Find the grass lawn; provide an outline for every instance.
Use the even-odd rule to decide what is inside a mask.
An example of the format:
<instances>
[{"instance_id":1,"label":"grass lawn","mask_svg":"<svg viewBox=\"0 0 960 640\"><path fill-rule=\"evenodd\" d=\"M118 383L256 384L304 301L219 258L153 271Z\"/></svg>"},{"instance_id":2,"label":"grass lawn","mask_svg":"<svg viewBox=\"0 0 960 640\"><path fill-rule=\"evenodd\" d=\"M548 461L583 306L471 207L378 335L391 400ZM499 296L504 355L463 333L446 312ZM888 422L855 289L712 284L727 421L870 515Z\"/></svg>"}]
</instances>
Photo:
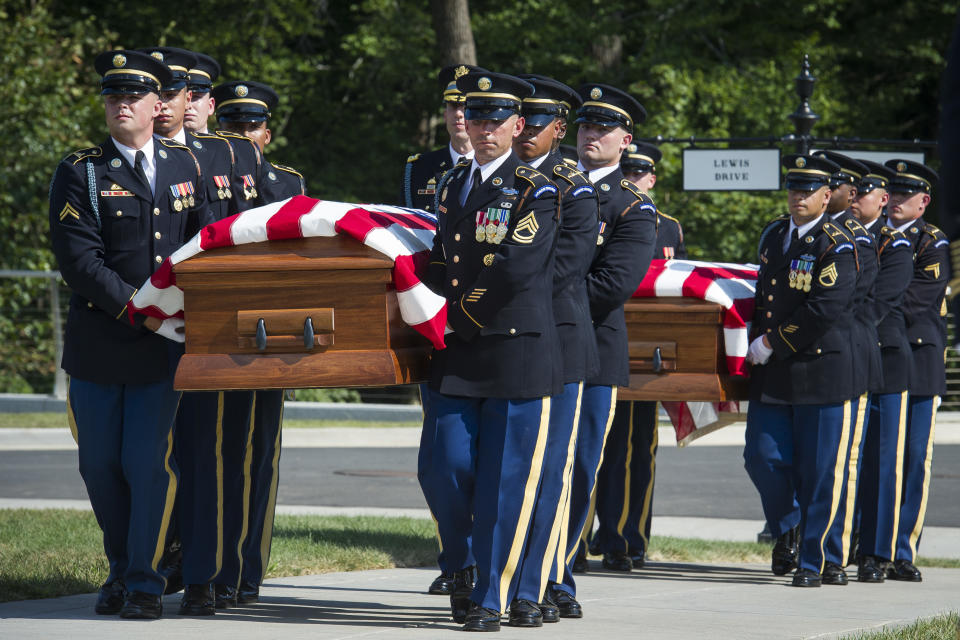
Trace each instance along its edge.
<instances>
[{"instance_id":1,"label":"grass lawn","mask_svg":"<svg viewBox=\"0 0 960 640\"><path fill-rule=\"evenodd\" d=\"M954 640L960 637L960 617L956 610L930 619L923 619L909 625L892 629L885 628L879 631L863 632L852 635L843 636L842 640Z\"/></svg>"},{"instance_id":2,"label":"grass lawn","mask_svg":"<svg viewBox=\"0 0 960 640\"><path fill-rule=\"evenodd\" d=\"M0 413L0 429L5 428L68 428L66 413L49 412L47 413ZM421 427L421 422L366 421L348 420L332 420L286 419L283 424L283 428L316 428L339 427L362 428L414 427Z\"/></svg>"}]
</instances>

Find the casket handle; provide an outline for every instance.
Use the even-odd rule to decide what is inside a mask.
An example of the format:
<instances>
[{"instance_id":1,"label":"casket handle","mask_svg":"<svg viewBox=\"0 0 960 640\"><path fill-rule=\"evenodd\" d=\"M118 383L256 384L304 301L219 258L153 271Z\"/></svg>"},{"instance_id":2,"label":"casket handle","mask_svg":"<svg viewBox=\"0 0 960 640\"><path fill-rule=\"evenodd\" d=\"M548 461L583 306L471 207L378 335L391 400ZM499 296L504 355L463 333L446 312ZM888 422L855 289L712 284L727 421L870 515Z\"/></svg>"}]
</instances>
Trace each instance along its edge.
<instances>
[{"instance_id":1,"label":"casket handle","mask_svg":"<svg viewBox=\"0 0 960 640\"><path fill-rule=\"evenodd\" d=\"M652 367L654 373L660 373L662 370L662 358L661 349L659 346L654 349L652 360Z\"/></svg>"},{"instance_id":2,"label":"casket handle","mask_svg":"<svg viewBox=\"0 0 960 640\"><path fill-rule=\"evenodd\" d=\"M311 317L307 317L304 323L303 341L304 347L308 350L312 350L314 346L314 331L312 319Z\"/></svg>"},{"instance_id":3,"label":"casket handle","mask_svg":"<svg viewBox=\"0 0 960 640\"><path fill-rule=\"evenodd\" d=\"M263 318L259 318L257 322L255 336L256 346L259 351L265 351L267 344L267 337L265 327L265 322Z\"/></svg>"},{"instance_id":4,"label":"casket handle","mask_svg":"<svg viewBox=\"0 0 960 640\"><path fill-rule=\"evenodd\" d=\"M255 349L260 352L294 352L314 351L318 348L328 348L334 344L334 308L237 310L237 334L238 346L242 349ZM269 333L266 327L267 322L271 323Z\"/></svg>"}]
</instances>

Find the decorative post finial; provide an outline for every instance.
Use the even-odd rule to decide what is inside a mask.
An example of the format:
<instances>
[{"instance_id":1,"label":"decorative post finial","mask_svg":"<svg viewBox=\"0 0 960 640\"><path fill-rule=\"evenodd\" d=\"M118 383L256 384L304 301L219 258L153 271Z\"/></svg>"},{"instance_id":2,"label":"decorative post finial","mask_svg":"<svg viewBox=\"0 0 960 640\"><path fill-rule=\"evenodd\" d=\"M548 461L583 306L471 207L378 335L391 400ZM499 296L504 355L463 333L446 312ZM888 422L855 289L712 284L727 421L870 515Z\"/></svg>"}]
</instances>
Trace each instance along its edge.
<instances>
[{"instance_id":1,"label":"decorative post finial","mask_svg":"<svg viewBox=\"0 0 960 640\"><path fill-rule=\"evenodd\" d=\"M795 112L788 116L794 124L797 141L797 153L808 154L810 145L810 133L813 127L821 117L812 111L809 101L813 93L816 78L810 74L810 66L808 54L804 54L800 73L795 79L796 92L801 101Z\"/></svg>"}]
</instances>

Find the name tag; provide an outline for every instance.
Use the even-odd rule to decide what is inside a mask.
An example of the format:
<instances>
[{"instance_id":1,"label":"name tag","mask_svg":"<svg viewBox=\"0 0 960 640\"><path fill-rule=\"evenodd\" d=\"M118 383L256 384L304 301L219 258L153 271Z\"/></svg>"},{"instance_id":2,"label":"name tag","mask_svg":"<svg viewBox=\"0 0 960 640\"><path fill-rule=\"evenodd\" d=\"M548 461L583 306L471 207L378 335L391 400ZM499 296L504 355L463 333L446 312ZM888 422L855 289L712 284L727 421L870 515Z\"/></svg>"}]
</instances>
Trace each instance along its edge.
<instances>
[{"instance_id":1,"label":"name tag","mask_svg":"<svg viewBox=\"0 0 960 640\"><path fill-rule=\"evenodd\" d=\"M121 196L135 196L131 191L123 190L100 190L100 197Z\"/></svg>"}]
</instances>

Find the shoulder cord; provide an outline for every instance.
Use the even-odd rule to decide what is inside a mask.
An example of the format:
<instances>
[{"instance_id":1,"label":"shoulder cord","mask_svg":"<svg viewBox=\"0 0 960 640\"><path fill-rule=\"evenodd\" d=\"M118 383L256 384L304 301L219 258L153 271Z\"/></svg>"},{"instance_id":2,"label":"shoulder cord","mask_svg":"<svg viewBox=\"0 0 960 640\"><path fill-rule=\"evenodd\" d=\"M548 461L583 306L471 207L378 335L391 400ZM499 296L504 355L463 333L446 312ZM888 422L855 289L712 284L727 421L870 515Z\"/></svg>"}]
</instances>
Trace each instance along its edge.
<instances>
[{"instance_id":1,"label":"shoulder cord","mask_svg":"<svg viewBox=\"0 0 960 640\"><path fill-rule=\"evenodd\" d=\"M412 161L406 163L404 173L404 195L406 207L413 208L411 188Z\"/></svg>"},{"instance_id":2,"label":"shoulder cord","mask_svg":"<svg viewBox=\"0 0 960 640\"><path fill-rule=\"evenodd\" d=\"M88 189L91 207L97 222L98 231L101 230L101 221L98 208L98 204L96 188L96 180L93 163L87 159L86 166Z\"/></svg>"}]
</instances>

